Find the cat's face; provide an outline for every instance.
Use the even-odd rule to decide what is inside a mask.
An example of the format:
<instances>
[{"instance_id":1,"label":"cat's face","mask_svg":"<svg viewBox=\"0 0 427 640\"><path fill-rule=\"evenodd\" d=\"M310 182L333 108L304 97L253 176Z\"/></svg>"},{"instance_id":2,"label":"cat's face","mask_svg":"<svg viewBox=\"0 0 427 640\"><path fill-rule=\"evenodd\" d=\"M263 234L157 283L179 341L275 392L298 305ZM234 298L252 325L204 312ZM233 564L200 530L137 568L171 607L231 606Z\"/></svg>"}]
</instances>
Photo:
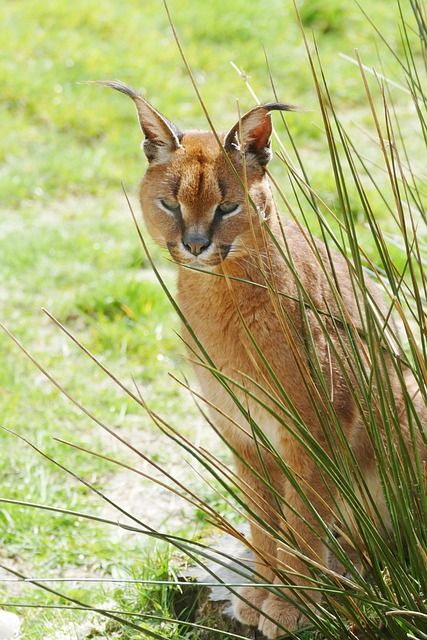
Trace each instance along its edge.
<instances>
[{"instance_id":1,"label":"cat's face","mask_svg":"<svg viewBox=\"0 0 427 640\"><path fill-rule=\"evenodd\" d=\"M267 193L268 183L265 177L265 170L258 162L247 162L246 181L249 193L254 201L250 203L243 188L213 134L205 132L187 132L181 137L180 146L168 155L167 161L151 162L141 183L140 200L146 225L153 238L168 250L176 263L210 270L228 259L246 254L254 242L254 234L259 235L259 218L266 218L271 212L265 210L270 200ZM234 148L228 155L243 182L243 170L238 151Z\"/></svg>"},{"instance_id":2,"label":"cat's face","mask_svg":"<svg viewBox=\"0 0 427 640\"><path fill-rule=\"evenodd\" d=\"M266 174L266 167L271 157L270 142L272 128L270 111L275 110L294 110L299 108L279 103L270 103L256 107L247 113L226 133L216 138L212 132L191 131L183 133L157 111L134 89L118 81L103 83L131 97L136 105L139 121L145 137L143 148L150 165L141 183L140 199L147 228L157 242L168 249L172 257L177 263L210 270L234 257L245 255L262 244L260 219L269 219L273 205Z\"/></svg>"}]
</instances>

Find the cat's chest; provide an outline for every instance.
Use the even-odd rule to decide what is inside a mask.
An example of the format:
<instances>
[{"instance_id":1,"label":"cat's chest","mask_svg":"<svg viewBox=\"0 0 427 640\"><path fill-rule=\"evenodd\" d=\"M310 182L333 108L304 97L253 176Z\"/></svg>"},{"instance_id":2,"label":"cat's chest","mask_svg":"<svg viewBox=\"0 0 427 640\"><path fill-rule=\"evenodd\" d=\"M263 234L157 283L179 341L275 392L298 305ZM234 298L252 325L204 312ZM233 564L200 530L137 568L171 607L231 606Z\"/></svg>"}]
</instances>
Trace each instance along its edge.
<instances>
[{"instance_id":1,"label":"cat's chest","mask_svg":"<svg viewBox=\"0 0 427 640\"><path fill-rule=\"evenodd\" d=\"M183 274L178 282L178 298L181 309L192 330L215 365L222 370L240 370L249 373L253 365L253 354L258 348L274 362L279 356L283 358L288 347L275 310L265 286L232 280L212 274ZM190 333L184 328L185 337L192 345L196 344Z\"/></svg>"},{"instance_id":2,"label":"cat's chest","mask_svg":"<svg viewBox=\"0 0 427 640\"><path fill-rule=\"evenodd\" d=\"M264 385L268 375L263 359L267 361L283 386L291 391L297 382L298 375L287 363L292 363L292 351L267 291L261 286L227 282L224 278L208 274L201 274L201 279L185 277L179 281L178 292L179 305L192 331L183 327L183 336L190 348L190 359L196 363L195 354L200 354L202 362L208 362L225 374L226 379L251 390L255 397L260 394L258 385ZM203 397L207 399L211 407L220 407L220 414L213 413L215 421L228 441L239 450L247 442L233 425L237 423L246 431L249 427L242 413L230 395L209 371L208 367L195 366ZM233 387L234 392L244 406L248 407L253 418L259 424L263 424L269 439L278 447L284 436L276 421L255 401L250 400L248 396L237 387ZM264 403L269 400L261 394ZM231 420L227 420L223 416L229 416ZM193 330L197 340L191 334Z\"/></svg>"}]
</instances>

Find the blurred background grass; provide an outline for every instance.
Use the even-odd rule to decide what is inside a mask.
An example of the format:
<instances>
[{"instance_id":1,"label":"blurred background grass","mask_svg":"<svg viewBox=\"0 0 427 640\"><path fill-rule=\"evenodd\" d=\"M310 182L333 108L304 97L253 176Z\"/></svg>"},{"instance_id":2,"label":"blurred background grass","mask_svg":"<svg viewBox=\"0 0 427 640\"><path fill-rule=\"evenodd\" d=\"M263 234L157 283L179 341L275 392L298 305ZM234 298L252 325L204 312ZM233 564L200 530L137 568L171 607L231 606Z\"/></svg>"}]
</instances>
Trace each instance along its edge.
<instances>
[{"instance_id":1,"label":"blurred background grass","mask_svg":"<svg viewBox=\"0 0 427 640\"><path fill-rule=\"evenodd\" d=\"M116 192L120 179L133 186L141 174L141 155L138 148L140 136L127 103L117 96L106 95L100 88L78 85L85 80L119 78L139 89L157 107L182 127L205 127L204 119L176 48L161 0L110 0L64 3L54 0L15 0L2 3L1 38L1 71L2 75L0 196L4 204L15 205L23 200L105 193L108 189ZM280 100L317 107L299 28L291 0L257 1L249 4L243 0L235 0L227 5L217 0L207 3L176 0L170 3L170 9L188 58L214 121L219 129L228 128L236 117L236 98L244 111L254 104L230 65L231 60L247 72L261 101L271 99L272 95L263 49L267 51ZM357 70L339 56L339 52L352 56L357 46L366 65L378 65L377 41L368 22L352 0L311 0L299 3L302 19L308 33L313 30L321 51L326 74L336 98L350 114L366 107ZM399 38L396 7L385 1L368 4L369 17L387 34L388 43L398 52ZM310 121L321 122L315 112L309 119L301 117L293 122L293 132L299 142L312 145L318 133ZM393 64L393 55L383 51L382 61L386 73Z\"/></svg>"},{"instance_id":2,"label":"blurred background grass","mask_svg":"<svg viewBox=\"0 0 427 640\"><path fill-rule=\"evenodd\" d=\"M179 389L168 381L166 372L180 368L183 349L175 333L179 324L148 271L121 189L122 181L135 203L136 186L146 164L139 147L141 136L131 102L101 87L82 85L81 81L119 78L140 90L151 103L181 128L206 128L206 123L174 41L163 4L160 0L3 0L0 9L0 319L74 396L126 437L134 439L164 466L173 464L180 473L182 465L160 439L154 438L149 419L109 383L39 310L45 306L71 329L124 381L136 380L152 407L192 434L201 425L196 413ZM279 99L313 108L312 112L290 116L289 127L320 196L339 214L314 87L292 1L171 0L169 5L181 41L214 123L220 130L229 128L237 118L236 99L244 112L255 102L229 61L244 70L261 102L274 96L264 54L265 48ZM83 521L0 504L0 563L28 574L114 576L127 571L136 574L152 562L159 576L169 571L169 557L151 552L148 560L141 536L115 540L108 529ZM103 461L69 449L51 439L60 436L105 454L129 457L86 418L79 415L25 358L8 337L0 333L0 424L29 438L52 457L71 468L95 486L114 488L118 471ZM306 0L298 4L307 34L314 33L336 108L350 125L355 122L369 141L371 122L358 69L338 54L353 57L357 47L364 63L397 81L394 54L401 48L397 6L385 0L364 4L370 18L388 38L385 47L362 12L352 0ZM9 433L1 431L1 496L94 512L102 512L102 501ZM74 615L18 610L25 617L23 638L56 638L70 618L73 623L63 637L88 637ZM17 594L6 581L0 588L2 602L52 602L44 592L26 587ZM397 89L392 97L410 136L417 136L412 127L410 99ZM173 272L167 260L154 250L167 282L173 283ZM103 589L92 586L83 593L91 602L107 597ZM177 507L172 507L187 530L194 526ZM384 225L389 214L379 197L375 196ZM133 637L131 631L115 630L118 638ZM135 511L148 511L142 495ZM276 161L274 171L284 179L284 168ZM356 220L360 209L354 194L354 213ZM69 588L80 594L83 587L77 583Z\"/></svg>"}]
</instances>

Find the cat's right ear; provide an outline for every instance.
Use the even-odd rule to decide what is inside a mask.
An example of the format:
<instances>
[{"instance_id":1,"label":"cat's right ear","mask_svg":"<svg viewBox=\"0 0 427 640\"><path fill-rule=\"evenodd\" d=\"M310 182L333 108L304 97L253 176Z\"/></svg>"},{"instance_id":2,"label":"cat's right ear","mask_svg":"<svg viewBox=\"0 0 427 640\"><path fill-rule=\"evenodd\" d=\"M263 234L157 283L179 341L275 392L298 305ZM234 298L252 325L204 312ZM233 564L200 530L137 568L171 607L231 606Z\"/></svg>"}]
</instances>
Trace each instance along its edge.
<instances>
[{"instance_id":1,"label":"cat's right ear","mask_svg":"<svg viewBox=\"0 0 427 640\"><path fill-rule=\"evenodd\" d=\"M166 161L171 153L181 147L180 141L183 135L175 125L169 121L156 110L136 91L128 85L119 81L97 81L94 83L108 86L129 96L134 102L136 107L140 125L145 137L143 145L143 150L149 162L158 161Z\"/></svg>"}]
</instances>

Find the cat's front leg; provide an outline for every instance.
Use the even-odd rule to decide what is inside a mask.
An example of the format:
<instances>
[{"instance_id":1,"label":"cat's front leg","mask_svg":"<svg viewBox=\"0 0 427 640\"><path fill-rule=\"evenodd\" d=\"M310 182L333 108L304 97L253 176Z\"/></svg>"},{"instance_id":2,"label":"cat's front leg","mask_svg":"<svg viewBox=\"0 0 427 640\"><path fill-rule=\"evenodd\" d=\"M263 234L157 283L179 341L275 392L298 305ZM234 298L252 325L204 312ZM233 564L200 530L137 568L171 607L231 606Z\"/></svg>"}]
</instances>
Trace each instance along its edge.
<instances>
[{"instance_id":1,"label":"cat's front leg","mask_svg":"<svg viewBox=\"0 0 427 640\"><path fill-rule=\"evenodd\" d=\"M252 523L251 528L251 534L252 546L258 553L255 558L254 567L254 575L259 583L271 584L274 582L276 576L274 571L277 546L274 539L266 533L266 531L257 524ZM258 626L260 618L261 612L264 608L264 603L269 595L269 591L261 586L256 586L249 584L238 589L238 596L234 601L234 614L237 619L245 624L254 626Z\"/></svg>"},{"instance_id":2,"label":"cat's front leg","mask_svg":"<svg viewBox=\"0 0 427 640\"><path fill-rule=\"evenodd\" d=\"M321 599L321 593L308 587L312 586L310 575L310 558L315 558L317 567L321 563L326 567L328 563L328 553L320 532L316 532L318 524L317 520L305 502L291 490L287 497L287 504L293 504L295 511L284 509L284 524L301 542L293 553L288 542L277 541L276 559L276 576L274 580L275 592L270 591L262 606L262 613L259 619L258 628L266 638L273 639L283 635L287 632L294 632L303 627L307 626L309 622L303 611L316 610L317 606ZM317 499L312 499L317 511L326 520L327 514L323 506ZM304 554L305 559L299 555ZM283 581L279 578L283 575ZM301 608L297 606L301 602Z\"/></svg>"},{"instance_id":3,"label":"cat's front leg","mask_svg":"<svg viewBox=\"0 0 427 640\"><path fill-rule=\"evenodd\" d=\"M268 618L265 614L260 617L258 628L265 637L272 640L284 635L288 632L294 632L306 626L307 620L300 611L290 604L284 606L283 601L275 597L268 601Z\"/></svg>"},{"instance_id":4,"label":"cat's front leg","mask_svg":"<svg viewBox=\"0 0 427 640\"><path fill-rule=\"evenodd\" d=\"M254 626L258 626L260 622L261 614L265 602L268 596L268 592L261 587L248 586L239 588L238 595L235 599L233 609L235 617L241 622L247 625Z\"/></svg>"},{"instance_id":5,"label":"cat's front leg","mask_svg":"<svg viewBox=\"0 0 427 640\"><path fill-rule=\"evenodd\" d=\"M278 567L282 568L287 565L290 579L294 583L296 588L289 587L276 577L274 581L275 592L270 591L262 606L262 613L259 619L258 628L266 638L273 639L283 635L287 632L294 632L308 625L309 621L303 611L309 609L314 610L321 599L320 593L312 589L305 591L304 587L310 586L310 578L304 579L303 574L307 575L307 568L305 564L283 550L278 549ZM295 605L301 603L301 608ZM321 553L321 549L316 550Z\"/></svg>"},{"instance_id":6,"label":"cat's front leg","mask_svg":"<svg viewBox=\"0 0 427 640\"><path fill-rule=\"evenodd\" d=\"M262 470L257 452L251 452L251 448L247 447L246 456L251 464L245 464L237 457L236 462L236 469L239 477L242 481L242 488L248 505L261 521L264 521L274 528L278 526L277 506L271 492L261 480L252 472L251 467L261 474ZM254 580L268 585L273 583L276 577L276 559L277 545L275 540L255 519L250 523L251 535L251 545L255 555L254 560ZM233 608L235 617L241 622L253 626L258 626L263 604L269 594L268 590L260 586L256 586L252 583L238 589L238 597L234 597Z\"/></svg>"},{"instance_id":7,"label":"cat's front leg","mask_svg":"<svg viewBox=\"0 0 427 640\"><path fill-rule=\"evenodd\" d=\"M236 617L243 623L258 627L265 637L271 639L279 637L288 631L295 631L307 625L308 621L304 614L293 605L285 601L283 597L276 595L261 587L248 586L239 589L239 600L236 600L234 607ZM240 598L244 598L248 602L244 602Z\"/></svg>"},{"instance_id":8,"label":"cat's front leg","mask_svg":"<svg viewBox=\"0 0 427 640\"><path fill-rule=\"evenodd\" d=\"M297 607L287 601L282 597L271 593L263 602L263 612L259 619L258 628L267 639L274 639L282 636L287 632L294 632L308 625L309 621L302 612Z\"/></svg>"},{"instance_id":9,"label":"cat's front leg","mask_svg":"<svg viewBox=\"0 0 427 640\"><path fill-rule=\"evenodd\" d=\"M243 623L258 627L265 637L273 639L283 635L288 631L293 632L309 624L308 620L296 606L287 601L286 594L287 587L276 579L266 579L264 583L274 585L282 592L283 596L273 593L268 589L258 586L247 585L239 590L239 598L235 600L234 605L235 616ZM307 602L306 606L314 607L316 602L321 599L315 592L310 591L310 606ZM293 599L299 597L289 590L289 597Z\"/></svg>"},{"instance_id":10,"label":"cat's front leg","mask_svg":"<svg viewBox=\"0 0 427 640\"><path fill-rule=\"evenodd\" d=\"M299 523L301 539L304 540L303 547L306 547L307 561L304 562L293 553L289 553L280 545L277 550L277 568L278 572L287 574L290 580L296 588L291 587L281 582L277 574L273 583L275 587L275 592L270 591L262 606L262 614L259 619L258 628L266 638L273 639L283 635L287 632L293 632L310 624L304 613L304 609L314 610L321 599L321 594L314 589L304 590L312 584L306 562L310 564L309 557L316 557L316 563L323 562L327 567L328 557L325 546L320 536L310 534L306 526L301 526L300 517L290 513L287 521L292 530L296 532ZM306 522L310 522L310 515L305 508L301 505L300 513L304 515ZM299 602L304 606L298 607Z\"/></svg>"}]
</instances>

